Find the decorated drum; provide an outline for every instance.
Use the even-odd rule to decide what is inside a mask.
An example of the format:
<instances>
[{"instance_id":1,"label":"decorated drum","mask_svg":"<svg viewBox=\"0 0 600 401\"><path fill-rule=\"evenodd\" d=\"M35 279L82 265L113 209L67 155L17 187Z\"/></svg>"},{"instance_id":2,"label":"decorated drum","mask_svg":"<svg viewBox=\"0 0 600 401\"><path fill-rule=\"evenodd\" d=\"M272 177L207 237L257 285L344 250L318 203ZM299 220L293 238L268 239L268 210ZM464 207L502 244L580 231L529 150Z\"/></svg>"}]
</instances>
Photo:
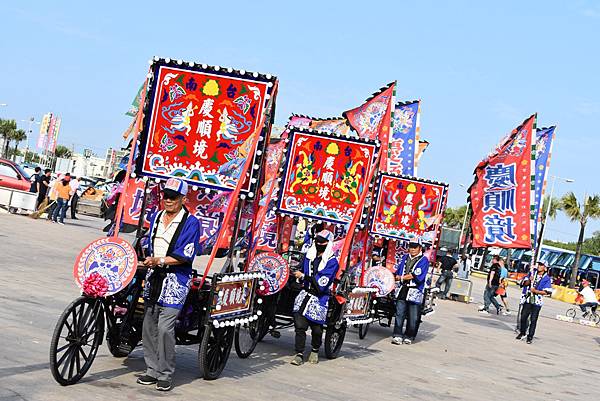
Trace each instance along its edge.
<instances>
[{"instance_id":1,"label":"decorated drum","mask_svg":"<svg viewBox=\"0 0 600 401\"><path fill-rule=\"evenodd\" d=\"M137 267L137 256L135 251L131 244L121 238L115 237L105 237L94 241L88 245L81 251L76 260L73 273L75 280L79 287L85 290L88 283L92 281L97 284L99 278L104 289L100 295L105 296L111 295L125 288L134 277Z\"/></svg>"},{"instance_id":2,"label":"decorated drum","mask_svg":"<svg viewBox=\"0 0 600 401\"><path fill-rule=\"evenodd\" d=\"M378 288L377 296L381 297L385 296L395 289L395 279L393 273L389 270L383 267L376 266L371 268L365 272L364 281L365 287Z\"/></svg>"},{"instance_id":3,"label":"decorated drum","mask_svg":"<svg viewBox=\"0 0 600 401\"><path fill-rule=\"evenodd\" d=\"M249 271L254 271L261 272L265 274L268 285L262 295L271 295L280 291L286 284L289 278L289 269L288 264L282 256L276 253L270 252L265 252L257 255L255 257L251 262L249 267Z\"/></svg>"}]
</instances>

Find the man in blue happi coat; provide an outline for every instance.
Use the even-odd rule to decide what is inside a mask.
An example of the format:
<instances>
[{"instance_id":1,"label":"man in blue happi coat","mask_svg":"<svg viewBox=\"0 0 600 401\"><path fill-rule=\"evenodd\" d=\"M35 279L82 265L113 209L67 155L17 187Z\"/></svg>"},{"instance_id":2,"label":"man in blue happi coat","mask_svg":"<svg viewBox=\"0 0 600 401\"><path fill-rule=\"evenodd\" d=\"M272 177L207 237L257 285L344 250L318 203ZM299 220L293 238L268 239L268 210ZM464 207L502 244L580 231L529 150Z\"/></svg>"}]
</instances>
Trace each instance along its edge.
<instances>
[{"instance_id":1,"label":"man in blue happi coat","mask_svg":"<svg viewBox=\"0 0 600 401\"><path fill-rule=\"evenodd\" d=\"M179 179L171 178L166 182L163 194L164 209L151 217L147 254L151 256L145 258L143 264L148 267L144 290L145 311L142 334L144 357L147 367L146 374L138 378L137 383L144 385L155 385L158 391L169 391L172 387L172 378L175 368L175 325L177 317L187 297L192 276L192 266L199 240L199 221L183 206L184 198L188 190L187 184Z\"/></svg>"},{"instance_id":2,"label":"man in blue happi coat","mask_svg":"<svg viewBox=\"0 0 600 401\"><path fill-rule=\"evenodd\" d=\"M537 261L537 268L530 271L521 283L522 289L522 293L520 301L521 307L521 317L519 329L520 331L516 339L523 339L528 329L527 338L527 343L531 344L534 336L540 311L543 304L543 295L551 295L553 291L550 276L547 274L545 262Z\"/></svg>"},{"instance_id":3,"label":"man in blue happi coat","mask_svg":"<svg viewBox=\"0 0 600 401\"><path fill-rule=\"evenodd\" d=\"M423 254L421 241L417 239L408 243L408 254L403 255L395 273L395 278L397 283L397 287L394 293L396 301L396 312L392 343L397 345L402 344L411 344L414 340L417 334L421 307L423 303L425 283L429 268L429 261ZM403 329L405 319L406 321L406 330Z\"/></svg>"},{"instance_id":4,"label":"man in blue happi coat","mask_svg":"<svg viewBox=\"0 0 600 401\"><path fill-rule=\"evenodd\" d=\"M314 241L307 251L303 261L303 270L294 272L295 278L303 283L303 288L296 298L293 306L295 331L295 357L291 362L294 366L303 364L307 330L310 326L312 335L311 350L308 361L314 364L318 363L318 352L322 342L323 325L326 321L329 301L331 297L331 289L338 270L339 265L333 250L333 235L330 231L322 230L315 237Z\"/></svg>"}]
</instances>

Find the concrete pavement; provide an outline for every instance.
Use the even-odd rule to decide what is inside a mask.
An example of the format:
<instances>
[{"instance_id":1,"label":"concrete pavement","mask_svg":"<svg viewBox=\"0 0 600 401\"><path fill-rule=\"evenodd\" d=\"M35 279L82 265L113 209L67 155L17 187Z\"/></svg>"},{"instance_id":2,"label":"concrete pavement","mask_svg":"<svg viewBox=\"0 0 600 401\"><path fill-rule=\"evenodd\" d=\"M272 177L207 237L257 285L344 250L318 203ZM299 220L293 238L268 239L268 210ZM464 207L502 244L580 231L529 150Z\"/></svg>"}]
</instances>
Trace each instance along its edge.
<instances>
[{"instance_id":1,"label":"concrete pavement","mask_svg":"<svg viewBox=\"0 0 600 401\"><path fill-rule=\"evenodd\" d=\"M355 328L348 331L339 359L329 361L323 358L317 366L294 367L288 363L292 352L293 334L291 330L283 331L280 339L267 337L248 360L240 360L233 351L221 378L210 382L198 378L196 346L179 346L174 390L166 395L136 384L134 379L145 370L141 349L137 349L126 359L113 358L103 343L93 365L85 378L74 386L62 387L53 381L48 366L49 343L54 326L64 307L80 294L72 278L73 261L84 245L101 236L102 221L82 216L82 220L62 226L21 216L0 214L0 301L0 400L146 400L158 397L171 399L244 400L280 399L291 400L362 400L366 399L389 400L598 400L595 382L600 378L598 355L600 348L600 329L571 324L554 320L554 315L567 309L567 305L551 300L546 301L538 326L538 335L532 346L514 339L515 316L483 316L477 313L477 304L466 304L450 301L439 301L435 314L425 319L416 343L410 346L395 346L390 343L391 329L377 326L371 328L365 340L359 340ZM483 281L475 278L473 296L477 302L481 300ZM510 305L517 306L517 289L509 288Z\"/></svg>"}]
</instances>

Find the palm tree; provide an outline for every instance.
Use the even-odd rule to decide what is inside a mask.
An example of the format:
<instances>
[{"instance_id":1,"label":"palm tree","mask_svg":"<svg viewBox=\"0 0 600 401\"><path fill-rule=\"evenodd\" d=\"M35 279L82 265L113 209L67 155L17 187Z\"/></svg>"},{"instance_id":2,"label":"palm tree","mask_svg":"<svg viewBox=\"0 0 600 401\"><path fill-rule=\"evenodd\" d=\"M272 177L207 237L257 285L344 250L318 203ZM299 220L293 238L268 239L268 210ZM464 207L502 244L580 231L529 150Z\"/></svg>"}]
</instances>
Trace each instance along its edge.
<instances>
[{"instance_id":1,"label":"palm tree","mask_svg":"<svg viewBox=\"0 0 600 401\"><path fill-rule=\"evenodd\" d=\"M10 138L13 141L15 141L14 153L15 155L17 154L17 150L19 143L27 139L27 135L24 129L17 129L15 130L14 130Z\"/></svg>"},{"instance_id":2,"label":"palm tree","mask_svg":"<svg viewBox=\"0 0 600 401\"><path fill-rule=\"evenodd\" d=\"M61 145L58 145L55 150L55 156L58 158L69 158L71 155L71 150L65 146Z\"/></svg>"},{"instance_id":3,"label":"palm tree","mask_svg":"<svg viewBox=\"0 0 600 401\"><path fill-rule=\"evenodd\" d=\"M576 250L575 260L572 268L569 286L570 288L574 288L577 277L579 261L580 261L582 246L584 239L585 229L588 219L600 219L600 195L586 196L585 195L583 208L579 203L574 193L570 192L562 198L560 208L572 222L579 222L580 226L580 230Z\"/></svg>"},{"instance_id":4,"label":"palm tree","mask_svg":"<svg viewBox=\"0 0 600 401\"><path fill-rule=\"evenodd\" d=\"M8 154L9 144L14 131L15 131L17 126L15 120L8 120L0 119L0 134L4 140L4 147L2 150L2 156L6 158Z\"/></svg>"}]
</instances>

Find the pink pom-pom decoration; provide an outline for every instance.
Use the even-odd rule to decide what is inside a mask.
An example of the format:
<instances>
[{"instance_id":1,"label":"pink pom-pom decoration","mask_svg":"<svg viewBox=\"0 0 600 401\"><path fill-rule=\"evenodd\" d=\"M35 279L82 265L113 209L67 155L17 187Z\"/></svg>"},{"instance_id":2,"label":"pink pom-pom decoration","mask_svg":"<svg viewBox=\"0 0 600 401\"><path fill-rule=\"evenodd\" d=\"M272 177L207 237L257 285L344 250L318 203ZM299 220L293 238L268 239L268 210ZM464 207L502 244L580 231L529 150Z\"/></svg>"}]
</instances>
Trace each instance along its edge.
<instances>
[{"instance_id":1,"label":"pink pom-pom decoration","mask_svg":"<svg viewBox=\"0 0 600 401\"><path fill-rule=\"evenodd\" d=\"M106 279L101 275L97 273L92 273L84 280L82 287L84 293L88 296L97 298L105 296L108 290L108 283Z\"/></svg>"}]
</instances>

